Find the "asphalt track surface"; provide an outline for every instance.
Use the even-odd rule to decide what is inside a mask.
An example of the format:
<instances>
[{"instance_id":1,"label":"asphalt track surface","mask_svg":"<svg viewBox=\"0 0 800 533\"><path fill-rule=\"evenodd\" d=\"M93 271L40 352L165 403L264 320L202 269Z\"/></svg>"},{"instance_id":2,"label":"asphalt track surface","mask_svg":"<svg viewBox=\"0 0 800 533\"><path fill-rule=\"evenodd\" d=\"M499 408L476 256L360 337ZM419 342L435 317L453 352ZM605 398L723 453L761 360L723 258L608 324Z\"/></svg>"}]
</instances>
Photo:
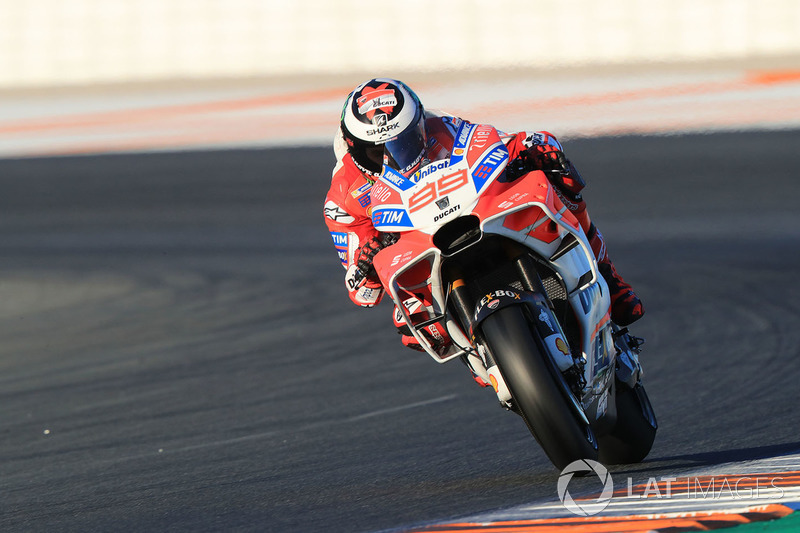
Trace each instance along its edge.
<instances>
[{"instance_id":1,"label":"asphalt track surface","mask_svg":"<svg viewBox=\"0 0 800 533\"><path fill-rule=\"evenodd\" d=\"M388 302L373 310L356 309L345 295L340 266L320 214L334 156L325 148L0 160L0 531L378 531L546 499L555 501L557 475L518 417L499 408L491 392L477 387L459 362L437 365L429 357L403 348L391 325ZM800 131L610 138L567 142L567 151L591 183L585 194L619 269L639 291L649 311L634 332L646 338L646 383L661 423L655 447L645 464L612 468L614 476L648 478L730 461L777 455L800 449L800 387L800 178Z\"/></svg>"}]
</instances>

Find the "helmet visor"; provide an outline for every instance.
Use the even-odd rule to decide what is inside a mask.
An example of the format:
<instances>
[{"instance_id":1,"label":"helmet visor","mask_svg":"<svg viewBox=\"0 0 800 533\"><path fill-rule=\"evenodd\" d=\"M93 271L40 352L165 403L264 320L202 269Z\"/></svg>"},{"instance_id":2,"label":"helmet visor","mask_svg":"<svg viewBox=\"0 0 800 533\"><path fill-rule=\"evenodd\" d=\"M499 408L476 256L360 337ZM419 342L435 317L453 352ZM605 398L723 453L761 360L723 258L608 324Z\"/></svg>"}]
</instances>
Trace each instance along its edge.
<instances>
[{"instance_id":1,"label":"helmet visor","mask_svg":"<svg viewBox=\"0 0 800 533\"><path fill-rule=\"evenodd\" d=\"M425 122L423 116L414 127L408 129L392 140L388 141L384 144L384 151L385 161L388 166L396 170L407 177L414 173L421 165L426 152L426 145Z\"/></svg>"}]
</instances>

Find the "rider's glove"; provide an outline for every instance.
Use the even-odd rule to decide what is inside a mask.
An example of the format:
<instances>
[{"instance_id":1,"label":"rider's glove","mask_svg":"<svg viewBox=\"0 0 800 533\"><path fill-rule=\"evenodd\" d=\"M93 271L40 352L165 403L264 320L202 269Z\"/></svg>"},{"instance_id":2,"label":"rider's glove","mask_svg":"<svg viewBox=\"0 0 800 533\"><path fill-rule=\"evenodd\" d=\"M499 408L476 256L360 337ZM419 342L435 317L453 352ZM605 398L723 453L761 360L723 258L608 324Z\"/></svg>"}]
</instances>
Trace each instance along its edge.
<instances>
[{"instance_id":1,"label":"rider's glove","mask_svg":"<svg viewBox=\"0 0 800 533\"><path fill-rule=\"evenodd\" d=\"M566 159L562 151L552 146L546 145L538 145L533 147L520 151L516 159L510 162L507 168L508 178L512 181L531 171L541 170L550 178L555 175L565 172L569 163Z\"/></svg>"},{"instance_id":2,"label":"rider's glove","mask_svg":"<svg viewBox=\"0 0 800 533\"><path fill-rule=\"evenodd\" d=\"M550 145L538 145L533 148L527 150L530 162L533 166L532 170L541 170L548 174L555 174L568 172L568 162L563 152L559 149Z\"/></svg>"},{"instance_id":3,"label":"rider's glove","mask_svg":"<svg viewBox=\"0 0 800 533\"><path fill-rule=\"evenodd\" d=\"M586 184L580 174L571 161L565 159L565 166L564 170L547 174L548 179L557 190L562 199L567 198L570 202L579 203L583 202L581 192ZM569 208L573 211L576 209Z\"/></svg>"},{"instance_id":4,"label":"rider's glove","mask_svg":"<svg viewBox=\"0 0 800 533\"><path fill-rule=\"evenodd\" d=\"M356 252L353 264L346 270L345 281L351 300L358 305L364 307L372 307L378 304L382 298L384 291L373 265L374 255L384 247L384 243L375 236L368 241Z\"/></svg>"},{"instance_id":5,"label":"rider's glove","mask_svg":"<svg viewBox=\"0 0 800 533\"><path fill-rule=\"evenodd\" d=\"M580 192L585 186L585 182L576 168L565 156L561 150L553 146L547 145L538 145L522 151L515 160L517 169L526 172L537 170L543 171L565 205L573 212L580 212L585 210L585 203Z\"/></svg>"}]
</instances>

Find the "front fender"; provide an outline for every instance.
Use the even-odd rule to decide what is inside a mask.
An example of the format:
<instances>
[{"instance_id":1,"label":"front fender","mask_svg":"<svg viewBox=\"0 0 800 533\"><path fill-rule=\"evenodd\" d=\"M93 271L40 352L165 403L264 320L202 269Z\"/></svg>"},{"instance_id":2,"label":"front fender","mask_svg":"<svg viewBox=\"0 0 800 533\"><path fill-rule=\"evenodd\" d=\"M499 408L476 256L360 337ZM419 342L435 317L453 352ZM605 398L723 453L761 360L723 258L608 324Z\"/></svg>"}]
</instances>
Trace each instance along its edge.
<instances>
[{"instance_id":1,"label":"front fender","mask_svg":"<svg viewBox=\"0 0 800 533\"><path fill-rule=\"evenodd\" d=\"M474 332L487 317L506 307L513 305L525 305L531 310L532 325L537 333L536 337L541 344L540 348L551 357L556 366L563 372L574 365L572 354L561 327L551 310L544 295L533 292L519 292L510 288L493 291L489 293L477 303L472 326L470 334L474 336Z\"/></svg>"},{"instance_id":2,"label":"front fender","mask_svg":"<svg viewBox=\"0 0 800 533\"><path fill-rule=\"evenodd\" d=\"M544 298L539 295L528 292L521 292L510 289L501 289L489 292L483 298L477 302L473 316L470 334L473 336L475 331L479 326L487 317L500 310L511 305L535 305Z\"/></svg>"}]
</instances>

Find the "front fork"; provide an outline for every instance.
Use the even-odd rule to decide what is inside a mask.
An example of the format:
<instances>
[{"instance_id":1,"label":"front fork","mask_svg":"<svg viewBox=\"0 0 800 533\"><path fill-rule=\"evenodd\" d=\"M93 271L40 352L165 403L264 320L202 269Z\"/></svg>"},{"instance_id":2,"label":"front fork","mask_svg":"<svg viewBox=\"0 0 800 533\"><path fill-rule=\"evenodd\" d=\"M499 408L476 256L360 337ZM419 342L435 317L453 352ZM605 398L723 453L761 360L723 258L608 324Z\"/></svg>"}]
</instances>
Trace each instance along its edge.
<instances>
[{"instance_id":1,"label":"front fork","mask_svg":"<svg viewBox=\"0 0 800 533\"><path fill-rule=\"evenodd\" d=\"M472 344L476 350L470 350L461 358L479 381L492 386L500 401L505 407L510 407L511 395L499 371L492 355L483 346L476 342L474 331L475 324L474 305L471 301L468 290L463 279L459 278L451 283L449 294L450 307L468 335Z\"/></svg>"},{"instance_id":2,"label":"front fork","mask_svg":"<svg viewBox=\"0 0 800 533\"><path fill-rule=\"evenodd\" d=\"M582 369L574 359L565 335L553 311L540 278L529 257L521 256L516 259L517 270L524 288L530 296L518 304L525 306L530 322L542 343L541 349L551 358L559 371L567 376L569 385L576 397L580 397L579 391L586 385ZM476 342L475 331L478 325L478 311L462 278L458 278L451 283L448 297L451 309L463 325L477 351L472 351L461 357L475 376L492 385L501 403L508 407L512 405L510 392L491 353ZM491 293L502 291L487 291Z\"/></svg>"}]
</instances>

